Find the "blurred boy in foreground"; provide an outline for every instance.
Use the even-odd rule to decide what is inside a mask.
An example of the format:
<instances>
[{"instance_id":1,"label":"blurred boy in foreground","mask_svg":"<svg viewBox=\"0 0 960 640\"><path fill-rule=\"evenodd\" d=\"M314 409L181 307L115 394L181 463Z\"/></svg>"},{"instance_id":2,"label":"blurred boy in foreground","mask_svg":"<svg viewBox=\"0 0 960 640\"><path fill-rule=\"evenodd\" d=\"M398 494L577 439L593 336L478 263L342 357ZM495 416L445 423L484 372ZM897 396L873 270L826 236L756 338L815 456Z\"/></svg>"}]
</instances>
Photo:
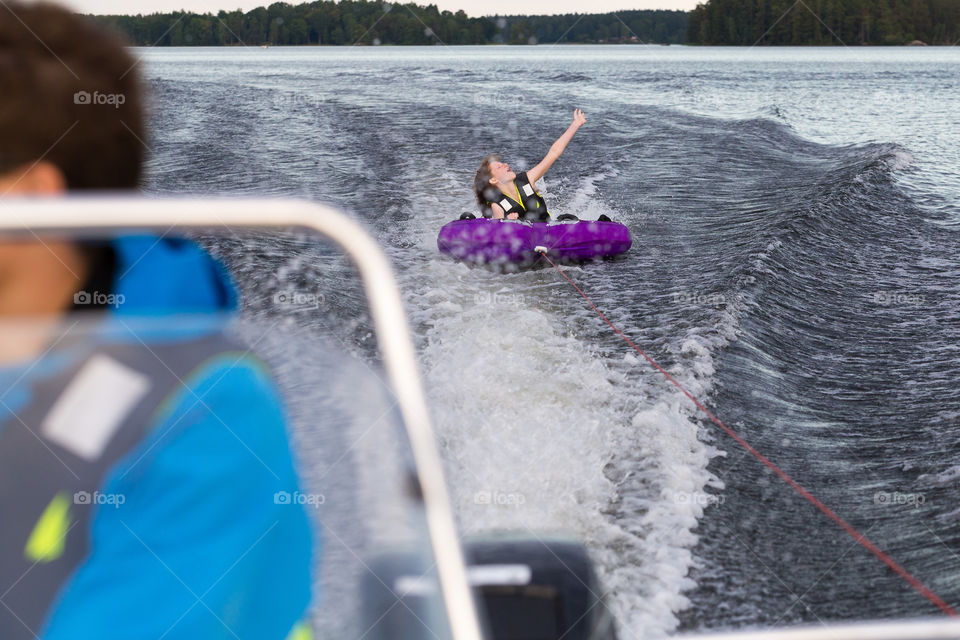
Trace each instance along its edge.
<instances>
[{"instance_id":1,"label":"blurred boy in foreground","mask_svg":"<svg viewBox=\"0 0 960 640\"><path fill-rule=\"evenodd\" d=\"M190 241L128 235L95 243L27 234L0 238L0 559L0 638L27 638L309 638L304 618L311 596L310 570L315 543L303 506L284 498L299 490L283 410L269 371L245 349L224 336L222 326L236 309L236 295L221 265ZM143 162L144 121L136 64L118 41L78 16L51 5L0 3L0 200L18 195L52 196L66 192L137 189Z\"/></svg>"}]
</instances>

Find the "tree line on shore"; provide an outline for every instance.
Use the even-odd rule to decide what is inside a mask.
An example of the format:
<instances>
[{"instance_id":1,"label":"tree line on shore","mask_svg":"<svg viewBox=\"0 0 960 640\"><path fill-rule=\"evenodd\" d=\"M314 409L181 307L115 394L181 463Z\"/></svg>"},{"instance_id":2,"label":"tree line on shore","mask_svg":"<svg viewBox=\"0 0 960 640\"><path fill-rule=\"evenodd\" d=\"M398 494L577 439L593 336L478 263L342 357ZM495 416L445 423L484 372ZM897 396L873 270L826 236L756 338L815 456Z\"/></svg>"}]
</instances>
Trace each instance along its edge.
<instances>
[{"instance_id":1,"label":"tree line on shore","mask_svg":"<svg viewBox=\"0 0 960 640\"><path fill-rule=\"evenodd\" d=\"M960 0L801 0L710 0L691 11L687 37L689 43L709 45L898 45L915 43L953 45L960 39Z\"/></svg>"},{"instance_id":2,"label":"tree line on shore","mask_svg":"<svg viewBox=\"0 0 960 640\"><path fill-rule=\"evenodd\" d=\"M617 13L582 15L469 17L463 12L439 11L436 5L397 4L364 0L321 0L295 5L280 2L248 11L221 11L215 15L180 12L145 15L120 15L90 16L95 20L125 35L132 44L140 46L295 45L336 45L525 44L563 42L572 43L682 43L686 38L688 14L682 11L625 11Z\"/></svg>"},{"instance_id":3,"label":"tree line on shore","mask_svg":"<svg viewBox=\"0 0 960 640\"><path fill-rule=\"evenodd\" d=\"M221 11L217 14L181 12L140 15L110 15L90 17L124 34L134 46L303 45L424 45L585 43L743 45L798 45L909 44L917 40L927 44L956 44L960 38L960 0L708 0L691 11L641 10L599 14L469 17L463 12L439 11L436 5L398 4L367 0L319 0L296 5L280 2L248 11Z\"/></svg>"}]
</instances>

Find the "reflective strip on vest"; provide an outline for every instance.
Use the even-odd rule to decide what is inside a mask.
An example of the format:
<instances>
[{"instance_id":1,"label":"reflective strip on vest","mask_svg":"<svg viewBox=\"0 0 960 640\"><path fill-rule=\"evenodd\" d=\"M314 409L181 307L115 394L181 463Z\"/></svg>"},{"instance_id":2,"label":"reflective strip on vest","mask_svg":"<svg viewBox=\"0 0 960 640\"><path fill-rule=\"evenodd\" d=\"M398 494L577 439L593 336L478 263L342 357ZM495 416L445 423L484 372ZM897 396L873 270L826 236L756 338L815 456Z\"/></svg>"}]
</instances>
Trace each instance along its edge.
<instances>
[{"instance_id":1,"label":"reflective strip on vest","mask_svg":"<svg viewBox=\"0 0 960 640\"><path fill-rule=\"evenodd\" d=\"M88 461L95 461L102 455L104 449L135 407L149 391L150 378L102 354L97 354L89 359L86 364L74 377L53 406L41 426L41 435L51 442L55 443Z\"/></svg>"},{"instance_id":2,"label":"reflective strip on vest","mask_svg":"<svg viewBox=\"0 0 960 640\"><path fill-rule=\"evenodd\" d=\"M312 629L307 622L301 621L295 625L285 640L313 640L314 636Z\"/></svg>"},{"instance_id":3,"label":"reflective strip on vest","mask_svg":"<svg viewBox=\"0 0 960 640\"><path fill-rule=\"evenodd\" d=\"M52 499L36 524L26 543L24 554L28 561L36 563L44 563L54 561L64 553L66 536L70 528L71 516L70 511L71 501L68 493L60 492Z\"/></svg>"}]
</instances>

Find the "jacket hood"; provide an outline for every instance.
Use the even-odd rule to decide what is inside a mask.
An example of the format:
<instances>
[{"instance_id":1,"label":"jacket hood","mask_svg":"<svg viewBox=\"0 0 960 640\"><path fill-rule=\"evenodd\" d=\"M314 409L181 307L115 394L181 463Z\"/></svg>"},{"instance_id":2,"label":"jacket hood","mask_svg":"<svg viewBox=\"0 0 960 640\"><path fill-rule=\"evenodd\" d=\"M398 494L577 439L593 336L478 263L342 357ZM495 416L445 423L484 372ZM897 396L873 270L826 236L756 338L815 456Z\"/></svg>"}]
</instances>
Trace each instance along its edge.
<instances>
[{"instance_id":1,"label":"jacket hood","mask_svg":"<svg viewBox=\"0 0 960 640\"><path fill-rule=\"evenodd\" d=\"M113 289L117 302L112 309L114 316L153 316L218 314L237 311L237 294L224 266L191 240L140 235L118 237L112 243L116 256L116 266Z\"/></svg>"}]
</instances>

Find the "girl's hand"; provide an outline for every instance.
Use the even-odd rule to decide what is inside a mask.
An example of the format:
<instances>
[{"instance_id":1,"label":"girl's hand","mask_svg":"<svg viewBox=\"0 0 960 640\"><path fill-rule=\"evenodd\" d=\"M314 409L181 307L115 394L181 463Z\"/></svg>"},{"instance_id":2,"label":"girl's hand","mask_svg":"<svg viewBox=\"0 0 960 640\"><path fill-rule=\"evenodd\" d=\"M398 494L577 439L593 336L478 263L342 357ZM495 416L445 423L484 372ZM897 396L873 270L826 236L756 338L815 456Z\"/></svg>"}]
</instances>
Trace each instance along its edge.
<instances>
[{"instance_id":1,"label":"girl's hand","mask_svg":"<svg viewBox=\"0 0 960 640\"><path fill-rule=\"evenodd\" d=\"M547 154L542 161L532 168L527 171L527 178L531 185L535 184L549 169L553 164L561 155L566 147L577 131L586 121L584 113L579 109L575 109L573 122L563 134L563 135L554 142Z\"/></svg>"}]
</instances>

